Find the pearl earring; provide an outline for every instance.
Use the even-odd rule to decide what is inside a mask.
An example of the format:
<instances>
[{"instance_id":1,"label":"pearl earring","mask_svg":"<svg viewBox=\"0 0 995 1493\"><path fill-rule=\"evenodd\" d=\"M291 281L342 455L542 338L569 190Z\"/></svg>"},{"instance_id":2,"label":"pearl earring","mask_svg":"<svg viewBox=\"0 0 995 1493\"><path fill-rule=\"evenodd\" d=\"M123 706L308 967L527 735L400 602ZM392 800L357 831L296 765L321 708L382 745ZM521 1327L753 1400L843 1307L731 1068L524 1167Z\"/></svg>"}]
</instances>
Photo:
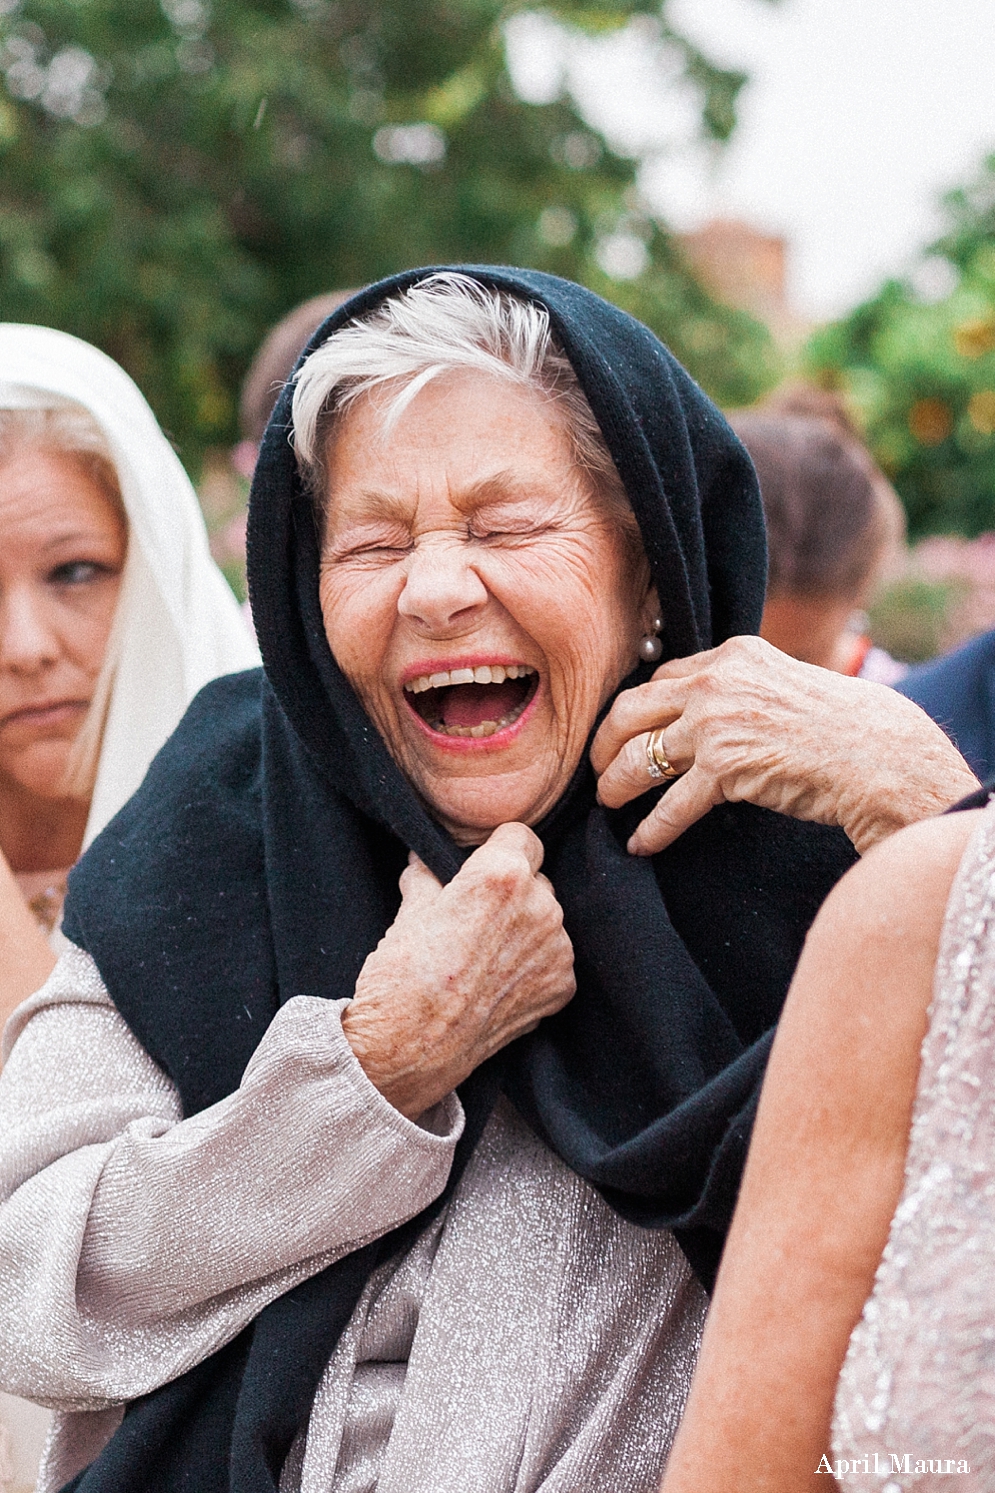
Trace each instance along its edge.
<instances>
[{"instance_id":1,"label":"pearl earring","mask_svg":"<svg viewBox=\"0 0 995 1493\"><path fill-rule=\"evenodd\" d=\"M663 626L663 619L658 616L653 619L650 632L644 634L639 643L639 656L642 661L649 663L655 663L659 661L663 652L663 645L658 635L661 631Z\"/></svg>"}]
</instances>

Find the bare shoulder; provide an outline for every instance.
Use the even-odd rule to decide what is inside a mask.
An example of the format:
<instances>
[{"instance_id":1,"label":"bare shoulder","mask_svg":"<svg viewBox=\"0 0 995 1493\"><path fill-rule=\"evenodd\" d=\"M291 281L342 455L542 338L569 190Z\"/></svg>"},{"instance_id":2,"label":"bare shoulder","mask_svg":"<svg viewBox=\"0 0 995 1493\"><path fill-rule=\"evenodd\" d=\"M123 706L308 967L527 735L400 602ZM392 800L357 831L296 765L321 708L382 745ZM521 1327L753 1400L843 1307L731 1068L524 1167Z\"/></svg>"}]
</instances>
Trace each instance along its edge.
<instances>
[{"instance_id":1,"label":"bare shoulder","mask_svg":"<svg viewBox=\"0 0 995 1493\"><path fill-rule=\"evenodd\" d=\"M785 1007L771 1059L771 1070L792 1093L795 1072L819 1076L812 1092L824 1111L835 1103L849 1124L856 1095L868 1128L872 1111L882 1110L898 1096L911 1107L921 1041L925 1032L946 905L964 850L979 821L980 812L965 812L921 822L883 840L843 877L826 900L809 932ZM880 1073L892 1075L889 1084L880 1085ZM856 1080L870 1076L863 1088Z\"/></svg>"},{"instance_id":2,"label":"bare shoulder","mask_svg":"<svg viewBox=\"0 0 995 1493\"><path fill-rule=\"evenodd\" d=\"M867 903L872 910L881 902L895 903L905 897L913 898L920 914L942 918L954 879L968 844L985 811L972 810L927 819L903 829L876 844L843 879L832 895L855 911Z\"/></svg>"},{"instance_id":3,"label":"bare shoulder","mask_svg":"<svg viewBox=\"0 0 995 1493\"><path fill-rule=\"evenodd\" d=\"M825 902L810 933L802 961L833 964L840 975L860 964L864 975L902 985L903 980L930 983L951 888L968 843L977 828L983 811L969 811L928 819L897 832L873 848L840 881Z\"/></svg>"}]
</instances>

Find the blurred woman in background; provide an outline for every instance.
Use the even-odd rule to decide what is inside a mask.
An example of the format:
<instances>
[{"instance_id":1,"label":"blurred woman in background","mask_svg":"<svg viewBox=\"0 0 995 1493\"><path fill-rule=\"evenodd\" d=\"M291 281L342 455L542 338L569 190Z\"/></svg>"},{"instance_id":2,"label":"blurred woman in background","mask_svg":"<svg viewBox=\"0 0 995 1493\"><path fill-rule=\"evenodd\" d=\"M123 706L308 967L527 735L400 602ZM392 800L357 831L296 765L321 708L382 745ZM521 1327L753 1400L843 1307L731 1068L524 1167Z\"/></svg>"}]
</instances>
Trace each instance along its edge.
<instances>
[{"instance_id":1,"label":"blurred woman in background","mask_svg":"<svg viewBox=\"0 0 995 1493\"><path fill-rule=\"evenodd\" d=\"M295 306L270 329L258 348L242 384L239 402L239 419L243 439L232 451L232 463L238 473L251 481L262 440L272 411L304 348L323 321L355 294L355 290L339 290L316 295Z\"/></svg>"},{"instance_id":2,"label":"blurred woman in background","mask_svg":"<svg viewBox=\"0 0 995 1493\"><path fill-rule=\"evenodd\" d=\"M60 942L59 924L68 871L86 845L139 785L149 763L202 685L219 674L253 666L258 656L231 594L209 556L204 526L191 484L135 384L108 356L73 337L45 327L0 325L0 1022L50 974ZM43 1413L0 1396L0 1484L28 1485Z\"/></svg>"},{"instance_id":3,"label":"blurred woman in background","mask_svg":"<svg viewBox=\"0 0 995 1493\"><path fill-rule=\"evenodd\" d=\"M838 402L817 390L789 391L761 409L740 412L730 421L752 457L760 482L768 533L769 575L761 636L793 657L847 674L893 684L903 669L870 644L863 612L905 533L904 515L894 491L858 439Z\"/></svg>"}]
</instances>

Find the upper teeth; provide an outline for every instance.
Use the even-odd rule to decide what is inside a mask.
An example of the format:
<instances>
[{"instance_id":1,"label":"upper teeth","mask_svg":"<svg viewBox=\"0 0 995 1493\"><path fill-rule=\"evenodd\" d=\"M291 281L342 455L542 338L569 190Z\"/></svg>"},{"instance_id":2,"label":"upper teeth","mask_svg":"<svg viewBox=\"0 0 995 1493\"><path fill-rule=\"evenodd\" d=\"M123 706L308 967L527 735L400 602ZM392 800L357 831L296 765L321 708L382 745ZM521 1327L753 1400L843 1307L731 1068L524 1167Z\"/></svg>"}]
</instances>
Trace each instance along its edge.
<instances>
[{"instance_id":1,"label":"upper teeth","mask_svg":"<svg viewBox=\"0 0 995 1493\"><path fill-rule=\"evenodd\" d=\"M430 689L465 684L500 684L507 678L525 677L536 673L534 667L525 664L507 666L497 665L458 668L417 677L404 685L405 690L412 693L419 693Z\"/></svg>"}]
</instances>

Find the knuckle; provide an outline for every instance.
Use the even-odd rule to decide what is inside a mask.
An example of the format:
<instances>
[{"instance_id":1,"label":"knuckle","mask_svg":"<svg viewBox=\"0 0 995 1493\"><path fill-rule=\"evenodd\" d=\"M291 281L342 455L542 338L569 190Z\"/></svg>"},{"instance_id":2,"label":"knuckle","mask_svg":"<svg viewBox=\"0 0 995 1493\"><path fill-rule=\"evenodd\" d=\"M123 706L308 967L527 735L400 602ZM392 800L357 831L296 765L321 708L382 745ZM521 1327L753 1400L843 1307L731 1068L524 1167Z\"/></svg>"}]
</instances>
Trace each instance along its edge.
<instances>
[{"instance_id":1,"label":"knuckle","mask_svg":"<svg viewBox=\"0 0 995 1493\"><path fill-rule=\"evenodd\" d=\"M644 769L646 760L646 749L642 735L628 739L619 756L619 765L626 776L632 776Z\"/></svg>"},{"instance_id":2,"label":"knuckle","mask_svg":"<svg viewBox=\"0 0 995 1493\"><path fill-rule=\"evenodd\" d=\"M607 720L616 722L625 720L633 707L638 691L637 689L627 689L617 695L608 713Z\"/></svg>"},{"instance_id":3,"label":"knuckle","mask_svg":"<svg viewBox=\"0 0 995 1493\"><path fill-rule=\"evenodd\" d=\"M619 696L612 708L608 718L612 725L616 738L631 737L634 731L639 730L639 721L645 708L645 691L648 686L643 686L636 690L628 691Z\"/></svg>"},{"instance_id":4,"label":"knuckle","mask_svg":"<svg viewBox=\"0 0 995 1493\"><path fill-rule=\"evenodd\" d=\"M539 919L552 928L561 927L563 918L563 910L557 899L552 887L534 886L530 910Z\"/></svg>"},{"instance_id":5,"label":"knuckle","mask_svg":"<svg viewBox=\"0 0 995 1493\"><path fill-rule=\"evenodd\" d=\"M575 978L571 975L570 977L561 981L552 998L552 1007L554 1011L562 1009L575 995L577 987Z\"/></svg>"},{"instance_id":6,"label":"knuckle","mask_svg":"<svg viewBox=\"0 0 995 1493\"><path fill-rule=\"evenodd\" d=\"M522 855L514 852L501 850L494 853L483 873L484 886L492 893L502 898L512 897L516 895L533 880L528 864Z\"/></svg>"},{"instance_id":7,"label":"knuckle","mask_svg":"<svg viewBox=\"0 0 995 1493\"><path fill-rule=\"evenodd\" d=\"M698 677L697 686L699 693L707 700L712 700L723 692L724 686L724 670L721 663L717 663L710 668L706 670Z\"/></svg>"},{"instance_id":8,"label":"knuckle","mask_svg":"<svg viewBox=\"0 0 995 1493\"><path fill-rule=\"evenodd\" d=\"M541 856L542 848L541 841L527 825L517 821L507 821L496 827L487 843L496 850L500 848L504 852L527 858L538 851Z\"/></svg>"}]
</instances>

